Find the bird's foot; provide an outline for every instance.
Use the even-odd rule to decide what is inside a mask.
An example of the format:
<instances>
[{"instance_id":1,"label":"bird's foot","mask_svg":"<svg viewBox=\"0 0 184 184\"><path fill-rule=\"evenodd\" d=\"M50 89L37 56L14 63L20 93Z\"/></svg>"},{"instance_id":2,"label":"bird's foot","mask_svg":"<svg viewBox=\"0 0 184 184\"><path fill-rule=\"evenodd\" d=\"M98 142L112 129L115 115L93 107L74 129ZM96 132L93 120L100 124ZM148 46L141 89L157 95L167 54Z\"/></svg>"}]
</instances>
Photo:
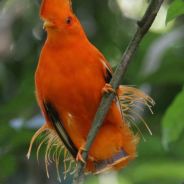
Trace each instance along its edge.
<instances>
[{"instance_id":1,"label":"bird's foot","mask_svg":"<svg viewBox=\"0 0 184 184\"><path fill-rule=\"evenodd\" d=\"M87 162L83 159L82 154L83 151L86 151L84 147L82 147L84 146L80 147L76 157L76 161L80 161L84 163L85 165L86 163Z\"/></svg>"},{"instance_id":2,"label":"bird's foot","mask_svg":"<svg viewBox=\"0 0 184 184\"><path fill-rule=\"evenodd\" d=\"M103 86L102 91L103 95L105 93L115 93L116 95L116 90L113 89L111 85L112 84L106 83L104 87Z\"/></svg>"}]
</instances>

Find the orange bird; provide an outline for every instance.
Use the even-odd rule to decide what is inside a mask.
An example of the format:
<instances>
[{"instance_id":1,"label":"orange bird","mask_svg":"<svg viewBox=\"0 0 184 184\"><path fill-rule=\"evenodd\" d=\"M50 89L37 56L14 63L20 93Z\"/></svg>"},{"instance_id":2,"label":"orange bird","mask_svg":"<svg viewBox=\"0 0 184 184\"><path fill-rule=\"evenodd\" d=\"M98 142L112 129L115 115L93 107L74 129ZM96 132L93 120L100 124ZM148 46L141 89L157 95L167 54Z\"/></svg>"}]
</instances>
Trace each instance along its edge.
<instances>
[{"instance_id":1,"label":"orange bird","mask_svg":"<svg viewBox=\"0 0 184 184\"><path fill-rule=\"evenodd\" d=\"M42 0L40 12L41 19L44 21L44 27L47 32L47 38L40 55L39 62L35 75L36 94L38 103L45 118L45 124L36 132L31 141L30 147L27 156L30 157L31 148L34 141L42 132L46 132L46 137L43 139L38 147L38 152L43 144L47 143L45 157L46 168L48 173L48 165L53 159L56 163L57 169L59 164L59 156L64 148L64 157L65 167L67 166L66 161L70 162L69 168L65 168L65 172L71 171L71 163L75 164L77 160L82 160L81 153L85 147L87 136L92 125L92 121L96 112L104 92L112 92L112 87L108 84L112 76L112 70L110 65L100 51L93 45L89 41L78 19L73 13L70 0ZM133 106L137 104L138 101L145 104L150 108L153 103L152 99L139 90L131 87L124 86L120 86L117 92L117 96L114 100L102 125L90 149L86 165L86 172L98 173L112 169L118 169L123 167L136 156L136 145L138 141L138 136L133 133L127 120L133 118L130 112L134 112Z\"/></svg>"}]
</instances>

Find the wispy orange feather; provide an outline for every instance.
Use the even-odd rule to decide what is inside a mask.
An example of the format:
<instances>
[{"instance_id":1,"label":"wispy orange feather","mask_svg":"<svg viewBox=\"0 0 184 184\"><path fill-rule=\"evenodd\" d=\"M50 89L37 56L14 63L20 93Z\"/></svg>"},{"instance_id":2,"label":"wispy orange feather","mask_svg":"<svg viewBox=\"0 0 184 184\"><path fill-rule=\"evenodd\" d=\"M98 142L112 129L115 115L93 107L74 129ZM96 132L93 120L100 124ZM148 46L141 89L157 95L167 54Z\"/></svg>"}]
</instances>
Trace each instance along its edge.
<instances>
[{"instance_id":1,"label":"wispy orange feather","mask_svg":"<svg viewBox=\"0 0 184 184\"><path fill-rule=\"evenodd\" d=\"M73 13L71 6L71 1L67 0L42 0L40 15L44 21L44 25L48 35L40 55L39 63L36 71L35 78L36 91L38 103L45 117L46 121L42 128L33 136L27 156L30 157L31 148L34 141L42 132L47 132L45 137L38 147L38 153L42 144L47 143L45 159L47 174L49 177L48 168L49 163L53 160L56 162L57 172L59 167L60 154L65 147L58 135L43 105L46 100L54 106L62 121L61 122L69 136L79 151L85 144L88 133L91 127L92 121L100 102L102 95L102 89L105 85L107 75L112 72L110 65L101 53L88 40L78 19ZM139 137L132 132L129 123L130 117L134 116L134 112L130 115L128 111L133 111L135 105L139 102L144 104L150 109L154 103L152 99L141 91L132 87L120 86L118 92L117 99L113 101L105 120L91 147L86 165L86 172L98 173L112 169L119 169L127 165L128 161L134 159L136 155L136 147ZM70 162L69 166L65 169L66 173L71 172L72 164L76 165L75 160L65 149L65 167L67 166L66 162Z\"/></svg>"}]
</instances>

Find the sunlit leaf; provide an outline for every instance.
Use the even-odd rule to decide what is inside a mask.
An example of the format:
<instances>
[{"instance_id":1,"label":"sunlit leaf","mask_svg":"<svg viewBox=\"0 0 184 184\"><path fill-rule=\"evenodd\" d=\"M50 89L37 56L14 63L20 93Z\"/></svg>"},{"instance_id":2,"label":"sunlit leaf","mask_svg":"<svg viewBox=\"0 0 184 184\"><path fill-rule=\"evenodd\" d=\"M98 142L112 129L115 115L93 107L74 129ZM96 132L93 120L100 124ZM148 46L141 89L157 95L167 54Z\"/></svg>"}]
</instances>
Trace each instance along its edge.
<instances>
[{"instance_id":1,"label":"sunlit leaf","mask_svg":"<svg viewBox=\"0 0 184 184\"><path fill-rule=\"evenodd\" d=\"M179 16L183 14L184 14L184 1L182 0L174 0L169 7L167 17L166 19L166 23Z\"/></svg>"}]
</instances>

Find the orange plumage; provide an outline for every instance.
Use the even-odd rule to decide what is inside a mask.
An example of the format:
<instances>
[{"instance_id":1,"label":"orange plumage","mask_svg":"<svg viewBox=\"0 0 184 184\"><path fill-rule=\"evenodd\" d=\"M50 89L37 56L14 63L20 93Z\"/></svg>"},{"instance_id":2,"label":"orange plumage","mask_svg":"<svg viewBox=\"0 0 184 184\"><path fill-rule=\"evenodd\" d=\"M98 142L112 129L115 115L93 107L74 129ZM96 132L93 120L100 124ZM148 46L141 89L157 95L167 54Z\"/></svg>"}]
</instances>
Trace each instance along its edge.
<instances>
[{"instance_id":1,"label":"orange plumage","mask_svg":"<svg viewBox=\"0 0 184 184\"><path fill-rule=\"evenodd\" d=\"M48 140L47 152L56 139L61 148L64 140L65 147L66 146L74 158L76 155L78 159L81 159L78 153L84 148L87 136L92 124L92 121L99 105L102 95L102 90L111 77L112 71L109 64L99 50L92 45L87 38L79 21L72 11L70 0L43 0L41 5L40 16L44 22L44 26L47 32L47 39L41 52L38 66L36 71L35 78L37 100L46 120L44 125L33 137L28 155L29 158L31 148L34 140L42 131L49 130L51 135ZM131 102L135 99L141 100L147 103L146 101L152 103L151 99L139 90L129 87L121 86L118 92L117 98L113 101L108 113L94 141L90 150L86 166L86 171L95 173L114 168L116 169L124 167L129 161L135 157L136 153L137 136L134 135L126 121L125 115L126 107L127 101ZM58 134L60 129L64 130L64 136ZM50 161L47 154L46 159L46 163ZM121 100L126 102L126 103L120 103ZM54 124L58 119L59 123ZM57 120L53 120L55 116Z\"/></svg>"}]
</instances>

